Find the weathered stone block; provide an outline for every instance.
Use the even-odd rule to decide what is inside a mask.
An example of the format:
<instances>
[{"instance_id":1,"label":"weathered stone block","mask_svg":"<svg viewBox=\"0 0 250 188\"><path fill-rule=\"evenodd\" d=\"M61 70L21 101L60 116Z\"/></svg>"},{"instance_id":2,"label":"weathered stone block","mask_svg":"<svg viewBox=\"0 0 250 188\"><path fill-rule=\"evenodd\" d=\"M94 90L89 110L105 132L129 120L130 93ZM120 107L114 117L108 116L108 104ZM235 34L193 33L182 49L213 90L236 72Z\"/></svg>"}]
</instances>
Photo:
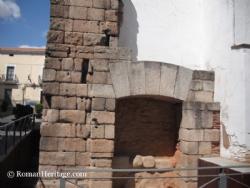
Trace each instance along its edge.
<instances>
[{"instance_id":1,"label":"weathered stone block","mask_svg":"<svg viewBox=\"0 0 250 188\"><path fill-rule=\"evenodd\" d=\"M82 75L82 73L80 72L71 72L72 83L81 83Z\"/></svg>"},{"instance_id":2,"label":"weathered stone block","mask_svg":"<svg viewBox=\"0 0 250 188\"><path fill-rule=\"evenodd\" d=\"M86 117L85 111L73 110L61 110L60 113L60 121L65 122L80 123L85 123L85 115Z\"/></svg>"},{"instance_id":3,"label":"weathered stone block","mask_svg":"<svg viewBox=\"0 0 250 188\"><path fill-rule=\"evenodd\" d=\"M104 19L104 17L105 13L103 9L101 9L89 8L88 10L87 19L90 20L103 21Z\"/></svg>"},{"instance_id":4,"label":"weathered stone block","mask_svg":"<svg viewBox=\"0 0 250 188\"><path fill-rule=\"evenodd\" d=\"M87 33L85 33L84 36L84 45L86 46L101 45L105 45L106 40L106 36L103 34Z\"/></svg>"},{"instance_id":5,"label":"weathered stone block","mask_svg":"<svg viewBox=\"0 0 250 188\"><path fill-rule=\"evenodd\" d=\"M65 32L65 42L66 44L81 45L83 44L83 35L82 33L72 32Z\"/></svg>"},{"instance_id":6,"label":"weathered stone block","mask_svg":"<svg viewBox=\"0 0 250 188\"><path fill-rule=\"evenodd\" d=\"M194 109L192 110L183 110L182 115L181 127L186 128L194 129L205 128L212 128L213 124L213 114L212 112L207 110Z\"/></svg>"},{"instance_id":7,"label":"weathered stone block","mask_svg":"<svg viewBox=\"0 0 250 188\"><path fill-rule=\"evenodd\" d=\"M60 86L60 95L71 96L75 96L76 94L76 86L77 86L76 84L66 83L61 83Z\"/></svg>"},{"instance_id":8,"label":"weathered stone block","mask_svg":"<svg viewBox=\"0 0 250 188\"><path fill-rule=\"evenodd\" d=\"M174 168L174 160L172 158L162 157L158 157L160 158L155 158L155 167L158 168Z\"/></svg>"},{"instance_id":9,"label":"weathered stone block","mask_svg":"<svg viewBox=\"0 0 250 188\"><path fill-rule=\"evenodd\" d=\"M64 32L62 31L54 31L50 30L47 35L47 42L50 43L63 43L64 37Z\"/></svg>"},{"instance_id":10,"label":"weathered stone block","mask_svg":"<svg viewBox=\"0 0 250 188\"><path fill-rule=\"evenodd\" d=\"M86 102L85 98L77 98L77 108L78 110L82 110L85 111L86 107Z\"/></svg>"},{"instance_id":11,"label":"weathered stone block","mask_svg":"<svg viewBox=\"0 0 250 188\"><path fill-rule=\"evenodd\" d=\"M112 47L118 47L118 37L110 37L110 39L109 46Z\"/></svg>"},{"instance_id":12,"label":"weathered stone block","mask_svg":"<svg viewBox=\"0 0 250 188\"><path fill-rule=\"evenodd\" d=\"M155 160L153 156L144 156L146 157L142 157L143 167L146 168L154 168L155 166Z\"/></svg>"},{"instance_id":13,"label":"weathered stone block","mask_svg":"<svg viewBox=\"0 0 250 188\"><path fill-rule=\"evenodd\" d=\"M77 84L76 87L76 95L79 97L84 97L88 96L88 89L87 84Z\"/></svg>"},{"instance_id":14,"label":"weathered stone block","mask_svg":"<svg viewBox=\"0 0 250 188\"><path fill-rule=\"evenodd\" d=\"M73 64L74 66L73 58L63 58L62 61L62 70L73 70Z\"/></svg>"},{"instance_id":15,"label":"weathered stone block","mask_svg":"<svg viewBox=\"0 0 250 188\"><path fill-rule=\"evenodd\" d=\"M141 168L143 165L143 157L139 155L136 155L136 156L133 161L133 167L136 168Z\"/></svg>"},{"instance_id":16,"label":"weathered stone block","mask_svg":"<svg viewBox=\"0 0 250 188\"><path fill-rule=\"evenodd\" d=\"M193 76L193 80L207 80L214 81L214 72L210 71L204 71L198 70L200 71L196 70L195 69Z\"/></svg>"},{"instance_id":17,"label":"weathered stone block","mask_svg":"<svg viewBox=\"0 0 250 188\"><path fill-rule=\"evenodd\" d=\"M82 152L86 151L86 141L80 138L58 138L58 151L77 151Z\"/></svg>"},{"instance_id":18,"label":"weathered stone block","mask_svg":"<svg viewBox=\"0 0 250 188\"><path fill-rule=\"evenodd\" d=\"M65 27L64 19L60 18L51 18L50 21L50 29L53 30L59 30L63 31Z\"/></svg>"},{"instance_id":19,"label":"weathered stone block","mask_svg":"<svg viewBox=\"0 0 250 188\"><path fill-rule=\"evenodd\" d=\"M198 154L199 148L198 142L191 142L181 141L180 144L180 151L186 154Z\"/></svg>"},{"instance_id":20,"label":"weathered stone block","mask_svg":"<svg viewBox=\"0 0 250 188\"><path fill-rule=\"evenodd\" d=\"M78 6L70 6L69 9L69 18L78 19L87 19L87 8Z\"/></svg>"},{"instance_id":21,"label":"weathered stone block","mask_svg":"<svg viewBox=\"0 0 250 188\"><path fill-rule=\"evenodd\" d=\"M111 98L115 98L115 96L114 91L112 85L96 84L91 84L93 85L89 85L88 92L89 90L88 96L90 97Z\"/></svg>"},{"instance_id":22,"label":"weathered stone block","mask_svg":"<svg viewBox=\"0 0 250 188\"><path fill-rule=\"evenodd\" d=\"M80 32L86 32L99 33L100 28L99 23L98 21L90 21L78 20L74 20L73 23L73 31Z\"/></svg>"},{"instance_id":23,"label":"weathered stone block","mask_svg":"<svg viewBox=\"0 0 250 188\"><path fill-rule=\"evenodd\" d=\"M106 99L105 108L107 111L111 111L111 112L115 111L116 101L115 99Z\"/></svg>"},{"instance_id":24,"label":"weathered stone block","mask_svg":"<svg viewBox=\"0 0 250 188\"><path fill-rule=\"evenodd\" d=\"M114 150L114 141L112 140L100 139L96 139L94 140L90 140L90 150L91 152L104 153L113 152Z\"/></svg>"},{"instance_id":25,"label":"weathered stone block","mask_svg":"<svg viewBox=\"0 0 250 188\"><path fill-rule=\"evenodd\" d=\"M55 83L43 83L43 93L48 94L54 95L58 95L59 93L59 83L53 82Z\"/></svg>"},{"instance_id":26,"label":"weathered stone block","mask_svg":"<svg viewBox=\"0 0 250 188\"><path fill-rule=\"evenodd\" d=\"M104 125L98 125L100 126L96 125L92 125L91 128L91 138L104 138L104 127L105 129Z\"/></svg>"},{"instance_id":27,"label":"weathered stone block","mask_svg":"<svg viewBox=\"0 0 250 188\"><path fill-rule=\"evenodd\" d=\"M204 137L203 139L204 134L204 130L200 129L187 129L181 128L179 132L179 139L187 141L204 141Z\"/></svg>"},{"instance_id":28,"label":"weathered stone block","mask_svg":"<svg viewBox=\"0 0 250 188\"><path fill-rule=\"evenodd\" d=\"M192 70L182 67L178 67L177 77L176 80L174 92L174 97L178 99L185 100L187 99L189 91L191 84L193 72Z\"/></svg>"},{"instance_id":29,"label":"weathered stone block","mask_svg":"<svg viewBox=\"0 0 250 188\"><path fill-rule=\"evenodd\" d=\"M77 71L82 71L83 63L83 59L79 58L75 58L74 63L74 70Z\"/></svg>"},{"instance_id":30,"label":"weathered stone block","mask_svg":"<svg viewBox=\"0 0 250 188\"><path fill-rule=\"evenodd\" d=\"M105 98L93 98L92 101L92 109L95 110L100 111L104 111L105 107Z\"/></svg>"},{"instance_id":31,"label":"weathered stone block","mask_svg":"<svg viewBox=\"0 0 250 188\"><path fill-rule=\"evenodd\" d=\"M72 78L71 77L71 73L68 71L57 71L56 77L56 81L61 82L71 82Z\"/></svg>"},{"instance_id":32,"label":"weathered stone block","mask_svg":"<svg viewBox=\"0 0 250 188\"><path fill-rule=\"evenodd\" d=\"M199 154L211 154L212 152L212 146L211 142L199 142Z\"/></svg>"},{"instance_id":33,"label":"weathered stone block","mask_svg":"<svg viewBox=\"0 0 250 188\"><path fill-rule=\"evenodd\" d=\"M111 168L112 166L112 160L110 159L95 159L91 160L91 162L92 165L91 166L103 168Z\"/></svg>"},{"instance_id":34,"label":"weathered stone block","mask_svg":"<svg viewBox=\"0 0 250 188\"><path fill-rule=\"evenodd\" d=\"M97 121L98 124L114 124L115 120L115 113L113 112L97 111L92 111L91 115L91 119Z\"/></svg>"},{"instance_id":35,"label":"weathered stone block","mask_svg":"<svg viewBox=\"0 0 250 188\"><path fill-rule=\"evenodd\" d=\"M90 153L84 152L76 152L76 165L85 166L90 166L91 160Z\"/></svg>"},{"instance_id":36,"label":"weathered stone block","mask_svg":"<svg viewBox=\"0 0 250 188\"><path fill-rule=\"evenodd\" d=\"M118 98L131 95L130 94L130 88L128 74L128 64L126 63L111 63L109 64L111 77L113 84L114 88L116 97Z\"/></svg>"},{"instance_id":37,"label":"weathered stone block","mask_svg":"<svg viewBox=\"0 0 250 188\"><path fill-rule=\"evenodd\" d=\"M107 82L107 72L94 72L93 77L93 83L96 84L106 84Z\"/></svg>"},{"instance_id":38,"label":"weathered stone block","mask_svg":"<svg viewBox=\"0 0 250 188\"><path fill-rule=\"evenodd\" d=\"M108 139L114 139L115 137L115 126L111 125L105 125L105 138Z\"/></svg>"},{"instance_id":39,"label":"weathered stone block","mask_svg":"<svg viewBox=\"0 0 250 188\"><path fill-rule=\"evenodd\" d=\"M105 20L108 21L112 21L117 22L118 20L118 11L116 10L106 10L105 13Z\"/></svg>"},{"instance_id":40,"label":"weathered stone block","mask_svg":"<svg viewBox=\"0 0 250 188\"><path fill-rule=\"evenodd\" d=\"M118 23L116 22L111 22L107 21L105 22L101 22L100 24L100 28L99 32L102 33L106 30L109 30L110 32L109 31L110 35L118 36L117 35L119 34Z\"/></svg>"},{"instance_id":41,"label":"weathered stone block","mask_svg":"<svg viewBox=\"0 0 250 188\"><path fill-rule=\"evenodd\" d=\"M93 71L109 71L109 69L108 60L94 59L96 60L91 60L90 63L93 68Z\"/></svg>"},{"instance_id":42,"label":"weathered stone block","mask_svg":"<svg viewBox=\"0 0 250 188\"><path fill-rule=\"evenodd\" d=\"M79 6L86 7L92 7L92 0L67 0L69 1L65 1L65 5Z\"/></svg>"},{"instance_id":43,"label":"weathered stone block","mask_svg":"<svg viewBox=\"0 0 250 188\"><path fill-rule=\"evenodd\" d=\"M51 99L51 108L54 109L60 109L61 97L62 96L53 96Z\"/></svg>"},{"instance_id":44,"label":"weathered stone block","mask_svg":"<svg viewBox=\"0 0 250 188\"><path fill-rule=\"evenodd\" d=\"M91 188L101 188L99 187L106 188L112 188L112 181L90 181L89 185L90 187Z\"/></svg>"},{"instance_id":45,"label":"weathered stone block","mask_svg":"<svg viewBox=\"0 0 250 188\"><path fill-rule=\"evenodd\" d=\"M56 137L75 137L75 126L74 124L58 123L51 124L49 123L42 123L41 129L40 134L41 132L41 136Z\"/></svg>"},{"instance_id":46,"label":"weathered stone block","mask_svg":"<svg viewBox=\"0 0 250 188\"><path fill-rule=\"evenodd\" d=\"M90 112L91 111L91 107L92 101L90 98L87 98L85 101L85 108L86 112Z\"/></svg>"},{"instance_id":47,"label":"weathered stone block","mask_svg":"<svg viewBox=\"0 0 250 188\"><path fill-rule=\"evenodd\" d=\"M160 86L161 68L161 64L157 62L144 62L145 70L145 88L146 94L151 95L160 95Z\"/></svg>"},{"instance_id":48,"label":"weathered stone block","mask_svg":"<svg viewBox=\"0 0 250 188\"><path fill-rule=\"evenodd\" d=\"M73 152L40 152L39 161L40 164L53 165L75 165L75 153Z\"/></svg>"},{"instance_id":49,"label":"weathered stone block","mask_svg":"<svg viewBox=\"0 0 250 188\"><path fill-rule=\"evenodd\" d=\"M56 75L56 71L53 69L44 69L43 72L43 81L55 81Z\"/></svg>"},{"instance_id":50,"label":"weathered stone block","mask_svg":"<svg viewBox=\"0 0 250 188\"><path fill-rule=\"evenodd\" d=\"M114 157L113 151L112 153L91 153L91 157L94 158L110 158Z\"/></svg>"},{"instance_id":51,"label":"weathered stone block","mask_svg":"<svg viewBox=\"0 0 250 188\"><path fill-rule=\"evenodd\" d=\"M44 63L45 68L50 69L60 70L61 66L61 63L59 58L48 58L48 56L45 60L45 65Z\"/></svg>"},{"instance_id":52,"label":"weathered stone block","mask_svg":"<svg viewBox=\"0 0 250 188\"><path fill-rule=\"evenodd\" d=\"M218 129L205 129L204 132L204 141L220 141L220 130Z\"/></svg>"},{"instance_id":53,"label":"weathered stone block","mask_svg":"<svg viewBox=\"0 0 250 188\"><path fill-rule=\"evenodd\" d=\"M57 151L58 145L58 138L48 137L41 137L40 141L40 145L39 149L42 151Z\"/></svg>"},{"instance_id":54,"label":"weathered stone block","mask_svg":"<svg viewBox=\"0 0 250 188\"><path fill-rule=\"evenodd\" d=\"M110 4L110 0L93 0L93 7L97 8L108 9L109 9L111 5Z\"/></svg>"},{"instance_id":55,"label":"weathered stone block","mask_svg":"<svg viewBox=\"0 0 250 188\"><path fill-rule=\"evenodd\" d=\"M76 129L76 136L82 138L88 138L90 135L90 125L87 125L77 124Z\"/></svg>"},{"instance_id":56,"label":"weathered stone block","mask_svg":"<svg viewBox=\"0 0 250 188\"><path fill-rule=\"evenodd\" d=\"M61 97L60 100L60 109L67 110L75 110L76 108L76 97Z\"/></svg>"},{"instance_id":57,"label":"weathered stone block","mask_svg":"<svg viewBox=\"0 0 250 188\"><path fill-rule=\"evenodd\" d=\"M213 102L213 98L214 94L213 92L205 91L197 91L195 92L194 93L194 98L193 96L192 100L204 102Z\"/></svg>"},{"instance_id":58,"label":"weathered stone block","mask_svg":"<svg viewBox=\"0 0 250 188\"><path fill-rule=\"evenodd\" d=\"M144 62L138 62L134 63L131 63L130 67L129 68L129 76L130 90L130 94L133 95L144 95L145 93L145 75ZM112 75L112 72L111 73ZM113 78L112 79L113 81ZM114 84L115 86L115 83Z\"/></svg>"},{"instance_id":59,"label":"weathered stone block","mask_svg":"<svg viewBox=\"0 0 250 188\"><path fill-rule=\"evenodd\" d=\"M67 6L55 5L51 4L50 9L50 11L51 15L49 16L53 17L64 18L68 17L68 8Z\"/></svg>"},{"instance_id":60,"label":"weathered stone block","mask_svg":"<svg viewBox=\"0 0 250 188\"><path fill-rule=\"evenodd\" d=\"M59 111L57 110L52 109L48 109L47 112L47 119L49 123L53 123L58 121L59 119Z\"/></svg>"},{"instance_id":61,"label":"weathered stone block","mask_svg":"<svg viewBox=\"0 0 250 188\"><path fill-rule=\"evenodd\" d=\"M119 0L111 0L111 8L114 9L118 9L119 7Z\"/></svg>"}]
</instances>

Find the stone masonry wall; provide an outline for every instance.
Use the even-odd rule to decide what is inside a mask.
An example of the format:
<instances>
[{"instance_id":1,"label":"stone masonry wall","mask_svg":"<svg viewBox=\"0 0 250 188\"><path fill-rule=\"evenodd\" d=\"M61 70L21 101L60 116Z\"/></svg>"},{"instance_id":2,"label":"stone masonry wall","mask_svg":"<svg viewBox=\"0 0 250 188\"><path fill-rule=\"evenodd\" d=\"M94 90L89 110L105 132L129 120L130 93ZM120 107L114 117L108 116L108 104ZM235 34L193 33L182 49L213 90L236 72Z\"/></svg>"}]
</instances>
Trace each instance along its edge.
<instances>
[{"instance_id":1,"label":"stone masonry wall","mask_svg":"<svg viewBox=\"0 0 250 188\"><path fill-rule=\"evenodd\" d=\"M126 49L117 48L118 26L118 14L119 4L118 0L51 0L51 8L50 29L47 39L46 57L43 78L43 103L45 109L43 113L43 122L41 128L39 171L46 170L56 171L72 169L76 170L88 167L111 167L111 157L113 156L114 142L115 100L109 70L109 61L126 60L130 60L130 51ZM112 187L112 181L92 181L86 182L81 179L74 181L80 185L87 185L92 188L99 187ZM38 183L38 187L44 185L47 187L58 187L60 181L56 179L43 179L43 181ZM73 185L67 184L66 186L70 187Z\"/></svg>"}]
</instances>

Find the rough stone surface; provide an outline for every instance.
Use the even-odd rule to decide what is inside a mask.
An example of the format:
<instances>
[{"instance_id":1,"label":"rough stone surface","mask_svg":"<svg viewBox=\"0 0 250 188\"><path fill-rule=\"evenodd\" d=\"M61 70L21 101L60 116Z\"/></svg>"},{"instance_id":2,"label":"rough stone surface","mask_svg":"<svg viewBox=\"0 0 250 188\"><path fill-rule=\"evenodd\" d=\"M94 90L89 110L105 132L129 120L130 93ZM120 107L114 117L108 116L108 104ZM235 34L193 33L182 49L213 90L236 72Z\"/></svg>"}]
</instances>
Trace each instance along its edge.
<instances>
[{"instance_id":1,"label":"rough stone surface","mask_svg":"<svg viewBox=\"0 0 250 188\"><path fill-rule=\"evenodd\" d=\"M40 164L53 165L75 165L75 153L73 152L40 152L39 161Z\"/></svg>"},{"instance_id":2,"label":"rough stone surface","mask_svg":"<svg viewBox=\"0 0 250 188\"><path fill-rule=\"evenodd\" d=\"M105 108L105 100L106 102L105 98L93 98L92 103L92 110L101 111L103 111Z\"/></svg>"},{"instance_id":3,"label":"rough stone surface","mask_svg":"<svg viewBox=\"0 0 250 188\"><path fill-rule=\"evenodd\" d=\"M154 168L155 166L155 161L153 156L147 156L142 158L143 166L143 167L148 168Z\"/></svg>"},{"instance_id":4,"label":"rough stone surface","mask_svg":"<svg viewBox=\"0 0 250 188\"><path fill-rule=\"evenodd\" d=\"M92 97L96 97L111 98L115 98L114 90L113 89L112 85L108 85L96 84L92 84L94 85L90 86L88 96Z\"/></svg>"},{"instance_id":5,"label":"rough stone surface","mask_svg":"<svg viewBox=\"0 0 250 188\"><path fill-rule=\"evenodd\" d=\"M106 99L105 108L107 111L113 111L111 112L115 111L116 100L114 99Z\"/></svg>"},{"instance_id":6,"label":"rough stone surface","mask_svg":"<svg viewBox=\"0 0 250 188\"><path fill-rule=\"evenodd\" d=\"M77 151L82 152L86 151L86 141L80 138L59 138L58 141L58 151Z\"/></svg>"},{"instance_id":7,"label":"rough stone surface","mask_svg":"<svg viewBox=\"0 0 250 188\"><path fill-rule=\"evenodd\" d=\"M145 94L145 77L144 62L140 62L138 63L131 63L129 70L129 76L130 90L130 94L132 95L136 95Z\"/></svg>"},{"instance_id":8,"label":"rough stone surface","mask_svg":"<svg viewBox=\"0 0 250 188\"><path fill-rule=\"evenodd\" d=\"M105 138L108 139L114 139L115 137L115 127L112 125L105 125Z\"/></svg>"},{"instance_id":9,"label":"rough stone surface","mask_svg":"<svg viewBox=\"0 0 250 188\"><path fill-rule=\"evenodd\" d=\"M85 123L85 118L86 114L85 111L73 110L61 110L60 113L60 121L66 123Z\"/></svg>"},{"instance_id":10,"label":"rough stone surface","mask_svg":"<svg viewBox=\"0 0 250 188\"><path fill-rule=\"evenodd\" d=\"M160 94L166 96L173 97L174 93L175 81L176 83L177 66L175 66L167 64L161 64L161 73L160 90Z\"/></svg>"},{"instance_id":11,"label":"rough stone surface","mask_svg":"<svg viewBox=\"0 0 250 188\"><path fill-rule=\"evenodd\" d=\"M160 86L161 68L161 64L157 62L145 62L145 86L146 94L153 95L158 95L160 92Z\"/></svg>"},{"instance_id":12,"label":"rough stone surface","mask_svg":"<svg viewBox=\"0 0 250 188\"><path fill-rule=\"evenodd\" d=\"M80 97L87 97L88 95L88 89L87 84L77 84L76 89L76 95Z\"/></svg>"},{"instance_id":13,"label":"rough stone surface","mask_svg":"<svg viewBox=\"0 0 250 188\"><path fill-rule=\"evenodd\" d=\"M66 83L61 83L60 86L60 95L69 96L75 96L76 94L76 84Z\"/></svg>"},{"instance_id":14,"label":"rough stone surface","mask_svg":"<svg viewBox=\"0 0 250 188\"><path fill-rule=\"evenodd\" d=\"M174 93L174 97L178 99L185 100L187 99L192 79L193 71L189 69L183 67L179 67L178 69L177 76L176 80Z\"/></svg>"},{"instance_id":15,"label":"rough stone surface","mask_svg":"<svg viewBox=\"0 0 250 188\"><path fill-rule=\"evenodd\" d=\"M91 138L104 138L105 133L104 130L105 126L101 125L97 126L98 125L95 125L91 126Z\"/></svg>"},{"instance_id":16,"label":"rough stone surface","mask_svg":"<svg viewBox=\"0 0 250 188\"><path fill-rule=\"evenodd\" d=\"M91 159L90 157L90 153L82 152L76 152L76 165L85 166L90 166Z\"/></svg>"},{"instance_id":17,"label":"rough stone surface","mask_svg":"<svg viewBox=\"0 0 250 188\"><path fill-rule=\"evenodd\" d=\"M130 90L128 74L128 67L127 63L113 63L109 64L110 69L111 77L115 92L116 97L118 98L131 95L130 94Z\"/></svg>"},{"instance_id":18,"label":"rough stone surface","mask_svg":"<svg viewBox=\"0 0 250 188\"><path fill-rule=\"evenodd\" d=\"M56 137L75 137L75 126L74 124L58 123L51 124L49 123L43 123L41 126L41 131L40 129L41 136Z\"/></svg>"},{"instance_id":19,"label":"rough stone surface","mask_svg":"<svg viewBox=\"0 0 250 188\"><path fill-rule=\"evenodd\" d=\"M112 152L114 151L114 141L110 140L102 139L94 139L96 140L91 140L90 143L90 151L93 152L101 153Z\"/></svg>"},{"instance_id":20,"label":"rough stone surface","mask_svg":"<svg viewBox=\"0 0 250 188\"><path fill-rule=\"evenodd\" d=\"M93 111L91 114L91 119L95 121L99 124L114 124L115 120L115 113L113 112L97 111Z\"/></svg>"},{"instance_id":21,"label":"rough stone surface","mask_svg":"<svg viewBox=\"0 0 250 188\"><path fill-rule=\"evenodd\" d=\"M57 151L58 147L58 139L53 137L42 137L40 140L40 145L39 149L42 151Z\"/></svg>"}]
</instances>

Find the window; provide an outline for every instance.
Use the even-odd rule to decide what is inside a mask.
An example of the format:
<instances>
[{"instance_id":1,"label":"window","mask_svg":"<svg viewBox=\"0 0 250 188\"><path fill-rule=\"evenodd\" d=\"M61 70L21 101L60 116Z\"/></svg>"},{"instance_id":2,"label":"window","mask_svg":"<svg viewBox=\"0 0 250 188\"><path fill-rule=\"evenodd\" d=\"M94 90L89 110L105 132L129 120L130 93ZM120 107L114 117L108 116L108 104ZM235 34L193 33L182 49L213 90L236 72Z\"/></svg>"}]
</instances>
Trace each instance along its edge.
<instances>
[{"instance_id":1,"label":"window","mask_svg":"<svg viewBox=\"0 0 250 188\"><path fill-rule=\"evenodd\" d=\"M14 80L14 66L9 66L7 67L6 76L6 80Z\"/></svg>"}]
</instances>

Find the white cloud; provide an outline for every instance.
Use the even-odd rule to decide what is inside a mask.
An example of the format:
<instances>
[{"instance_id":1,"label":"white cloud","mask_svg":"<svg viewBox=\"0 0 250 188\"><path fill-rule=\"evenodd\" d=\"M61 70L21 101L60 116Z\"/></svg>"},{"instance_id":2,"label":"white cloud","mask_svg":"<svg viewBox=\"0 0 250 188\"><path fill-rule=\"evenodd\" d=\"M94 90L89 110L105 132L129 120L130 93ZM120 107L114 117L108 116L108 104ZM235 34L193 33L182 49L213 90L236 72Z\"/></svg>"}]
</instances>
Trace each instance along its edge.
<instances>
[{"instance_id":1,"label":"white cloud","mask_svg":"<svg viewBox=\"0 0 250 188\"><path fill-rule=\"evenodd\" d=\"M38 46L24 45L20 45L19 48L45 48L45 46Z\"/></svg>"},{"instance_id":2,"label":"white cloud","mask_svg":"<svg viewBox=\"0 0 250 188\"><path fill-rule=\"evenodd\" d=\"M0 0L0 18L19 18L21 15L20 7L17 5L15 1L11 0Z\"/></svg>"}]
</instances>

